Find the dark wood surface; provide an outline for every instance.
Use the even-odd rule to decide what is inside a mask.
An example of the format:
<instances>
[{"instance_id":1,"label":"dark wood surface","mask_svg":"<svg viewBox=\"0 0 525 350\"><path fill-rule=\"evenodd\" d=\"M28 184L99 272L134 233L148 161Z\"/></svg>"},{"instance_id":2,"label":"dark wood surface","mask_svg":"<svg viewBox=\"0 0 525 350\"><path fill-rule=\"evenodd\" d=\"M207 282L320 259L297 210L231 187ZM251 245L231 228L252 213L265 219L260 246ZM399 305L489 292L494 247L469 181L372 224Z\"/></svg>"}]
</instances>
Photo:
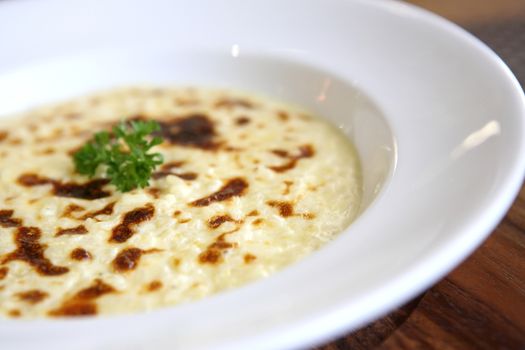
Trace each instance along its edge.
<instances>
[{"instance_id":1,"label":"dark wood surface","mask_svg":"<svg viewBox=\"0 0 525 350\"><path fill-rule=\"evenodd\" d=\"M333 350L354 349L359 350L382 349L386 350L405 349L525 349L525 186L509 212L487 240L475 253L444 279L430 289L407 304L383 318L357 331L326 345L320 346L316 350ZM416 3L453 20L467 29L491 46L507 63L524 86L525 79L525 0L412 0Z\"/></svg>"}]
</instances>

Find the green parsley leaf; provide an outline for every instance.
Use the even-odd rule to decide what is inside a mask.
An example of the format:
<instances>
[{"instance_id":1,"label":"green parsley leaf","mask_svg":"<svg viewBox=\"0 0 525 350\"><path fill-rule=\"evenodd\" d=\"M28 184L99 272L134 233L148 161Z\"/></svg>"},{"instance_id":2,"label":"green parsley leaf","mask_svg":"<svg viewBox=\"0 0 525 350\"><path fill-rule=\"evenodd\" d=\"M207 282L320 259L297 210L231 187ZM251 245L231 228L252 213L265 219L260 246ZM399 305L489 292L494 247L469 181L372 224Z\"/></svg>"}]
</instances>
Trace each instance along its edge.
<instances>
[{"instance_id":1,"label":"green parsley leaf","mask_svg":"<svg viewBox=\"0 0 525 350\"><path fill-rule=\"evenodd\" d=\"M162 143L162 138L148 136L153 133L160 130L160 125L154 121L133 121L129 123L122 122L113 128L112 133L104 131L96 133L92 139L73 155L76 171L82 174L94 177L99 167L103 165L105 177L109 178L111 183L115 185L119 191L126 192L136 188L143 188L149 185L149 180L155 168L164 162L161 153L147 153L151 148Z\"/></svg>"}]
</instances>

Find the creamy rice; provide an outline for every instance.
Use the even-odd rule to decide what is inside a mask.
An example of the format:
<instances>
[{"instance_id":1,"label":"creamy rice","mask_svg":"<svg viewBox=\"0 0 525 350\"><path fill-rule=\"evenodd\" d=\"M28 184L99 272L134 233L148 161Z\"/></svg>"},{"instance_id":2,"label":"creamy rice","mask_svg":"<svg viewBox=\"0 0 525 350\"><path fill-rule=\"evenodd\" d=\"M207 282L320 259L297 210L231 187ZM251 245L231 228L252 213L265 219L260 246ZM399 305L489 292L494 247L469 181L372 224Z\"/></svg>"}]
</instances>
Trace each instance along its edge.
<instances>
[{"instance_id":1,"label":"creamy rice","mask_svg":"<svg viewBox=\"0 0 525 350\"><path fill-rule=\"evenodd\" d=\"M141 88L115 90L37 109L16 117L0 120L0 312L6 316L30 318L129 313L154 309L194 300L268 276L319 248L348 226L359 212L361 185L358 157L349 140L335 127L301 109L268 99L234 91L187 88ZM133 118L158 120L162 125L165 142L153 150L163 154L165 159L148 188L121 193L102 180L85 189L90 179L75 173L71 155L97 131L108 129L118 121Z\"/></svg>"}]
</instances>

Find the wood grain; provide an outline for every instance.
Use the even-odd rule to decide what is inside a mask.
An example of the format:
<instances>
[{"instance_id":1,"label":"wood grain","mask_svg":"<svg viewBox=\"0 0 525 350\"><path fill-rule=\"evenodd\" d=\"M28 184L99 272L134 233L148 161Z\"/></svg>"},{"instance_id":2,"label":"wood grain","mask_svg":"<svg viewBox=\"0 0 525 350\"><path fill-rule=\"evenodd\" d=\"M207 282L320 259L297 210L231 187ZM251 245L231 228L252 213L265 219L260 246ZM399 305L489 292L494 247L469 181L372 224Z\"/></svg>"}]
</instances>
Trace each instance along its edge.
<instances>
[{"instance_id":1,"label":"wood grain","mask_svg":"<svg viewBox=\"0 0 525 350\"><path fill-rule=\"evenodd\" d=\"M525 187L523 187L509 212L483 245L457 269L422 295L385 317L357 331L326 345L320 346L316 350L344 350L348 349L365 350L375 349L386 350L409 349L520 349L525 350ZM525 41L525 0L506 0L502 1L482 0L443 0L439 1L413 0L413 2L458 22L493 47L508 62L523 84L525 80L525 45L517 44Z\"/></svg>"},{"instance_id":2,"label":"wood grain","mask_svg":"<svg viewBox=\"0 0 525 350\"><path fill-rule=\"evenodd\" d=\"M410 0L409 2L437 13L453 21L466 25L475 24L483 22L488 23L501 20L506 20L515 17L517 13L525 10L525 1L521 0Z\"/></svg>"}]
</instances>

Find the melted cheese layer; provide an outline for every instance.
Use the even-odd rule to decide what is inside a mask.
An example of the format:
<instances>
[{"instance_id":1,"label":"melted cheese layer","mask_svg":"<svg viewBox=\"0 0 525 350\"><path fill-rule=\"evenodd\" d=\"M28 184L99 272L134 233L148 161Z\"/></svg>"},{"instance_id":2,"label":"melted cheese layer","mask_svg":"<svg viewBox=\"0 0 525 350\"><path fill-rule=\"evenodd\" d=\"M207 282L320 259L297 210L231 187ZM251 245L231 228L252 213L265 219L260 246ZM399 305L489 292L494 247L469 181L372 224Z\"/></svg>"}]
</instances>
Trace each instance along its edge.
<instances>
[{"instance_id":1,"label":"melted cheese layer","mask_svg":"<svg viewBox=\"0 0 525 350\"><path fill-rule=\"evenodd\" d=\"M160 308L194 300L268 276L319 248L348 226L358 213L361 193L359 162L352 144L338 129L298 108L268 99L234 91L187 88L155 88L141 87L114 90L34 110L13 118L0 120L0 312L7 316L28 318L130 313ZM111 184L101 187L110 195L92 199L66 197L53 190L57 184L85 184L89 179L76 173L70 154L91 138L94 132L110 128L121 119L154 119L161 122L166 141L153 150L163 154L165 162L147 188L120 194ZM123 241L111 240L116 229L129 235ZM47 180L28 185L37 178Z\"/></svg>"}]
</instances>

